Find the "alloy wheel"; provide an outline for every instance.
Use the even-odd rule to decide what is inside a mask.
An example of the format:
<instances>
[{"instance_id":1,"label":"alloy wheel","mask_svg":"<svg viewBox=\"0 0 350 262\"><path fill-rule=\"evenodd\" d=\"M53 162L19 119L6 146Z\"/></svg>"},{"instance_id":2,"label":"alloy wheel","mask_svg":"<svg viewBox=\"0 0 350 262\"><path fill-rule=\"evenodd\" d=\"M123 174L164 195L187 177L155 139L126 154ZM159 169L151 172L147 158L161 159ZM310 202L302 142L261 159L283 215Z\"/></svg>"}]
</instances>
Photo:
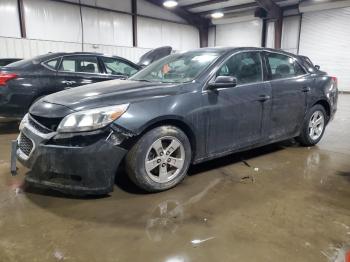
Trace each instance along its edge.
<instances>
[{"instance_id":1,"label":"alloy wheel","mask_svg":"<svg viewBox=\"0 0 350 262\"><path fill-rule=\"evenodd\" d=\"M325 121L324 114L320 111L315 111L312 115L310 119L308 129L310 138L315 141L316 140L322 135L325 123Z\"/></svg>"},{"instance_id":2,"label":"alloy wheel","mask_svg":"<svg viewBox=\"0 0 350 262\"><path fill-rule=\"evenodd\" d=\"M145 167L147 175L154 181L160 183L165 183L170 181L176 177L181 171L184 165L185 156L185 152L183 144L176 138L172 136L165 136L155 141L150 147L146 155L145 162Z\"/></svg>"}]
</instances>

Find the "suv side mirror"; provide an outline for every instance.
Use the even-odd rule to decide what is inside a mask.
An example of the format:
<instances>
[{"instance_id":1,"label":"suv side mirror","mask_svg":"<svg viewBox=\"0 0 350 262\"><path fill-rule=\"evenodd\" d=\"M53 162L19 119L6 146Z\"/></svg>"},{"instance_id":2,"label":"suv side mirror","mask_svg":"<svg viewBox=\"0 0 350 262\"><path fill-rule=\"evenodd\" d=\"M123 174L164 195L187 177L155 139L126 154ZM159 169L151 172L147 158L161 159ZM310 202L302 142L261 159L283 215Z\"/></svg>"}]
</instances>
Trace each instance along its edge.
<instances>
[{"instance_id":1,"label":"suv side mirror","mask_svg":"<svg viewBox=\"0 0 350 262\"><path fill-rule=\"evenodd\" d=\"M318 65L313 66L318 70L320 70L320 66Z\"/></svg>"},{"instance_id":2,"label":"suv side mirror","mask_svg":"<svg viewBox=\"0 0 350 262\"><path fill-rule=\"evenodd\" d=\"M224 88L228 88L235 87L237 84L237 80L235 77L231 76L218 76L213 82L209 83L209 89Z\"/></svg>"}]
</instances>

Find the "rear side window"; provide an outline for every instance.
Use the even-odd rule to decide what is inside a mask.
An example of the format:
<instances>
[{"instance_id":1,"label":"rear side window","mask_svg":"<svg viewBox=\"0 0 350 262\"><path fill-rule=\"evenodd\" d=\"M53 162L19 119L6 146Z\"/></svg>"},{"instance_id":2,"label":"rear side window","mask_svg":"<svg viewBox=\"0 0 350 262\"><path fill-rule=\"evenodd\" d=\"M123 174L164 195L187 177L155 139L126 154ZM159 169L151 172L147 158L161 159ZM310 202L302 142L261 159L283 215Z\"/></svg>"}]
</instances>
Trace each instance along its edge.
<instances>
[{"instance_id":1,"label":"rear side window","mask_svg":"<svg viewBox=\"0 0 350 262\"><path fill-rule=\"evenodd\" d=\"M100 73L97 57L91 56L65 56L67 57L63 57L59 70L60 71L70 72L89 73Z\"/></svg>"},{"instance_id":2,"label":"rear side window","mask_svg":"<svg viewBox=\"0 0 350 262\"><path fill-rule=\"evenodd\" d=\"M228 59L222 67L218 70L217 76L232 76L236 78L238 84L242 84L253 83L262 81L261 60L259 53L255 52L242 52L244 53L239 53L235 55Z\"/></svg>"},{"instance_id":3,"label":"rear side window","mask_svg":"<svg viewBox=\"0 0 350 262\"><path fill-rule=\"evenodd\" d=\"M279 79L292 77L305 74L305 72L303 68L292 58L291 57L279 54L278 54L271 53L267 54L267 65L269 69L271 75L271 79Z\"/></svg>"},{"instance_id":4,"label":"rear side window","mask_svg":"<svg viewBox=\"0 0 350 262\"><path fill-rule=\"evenodd\" d=\"M58 66L59 58L57 58L52 60L51 60L44 63L47 67L51 69L56 70L57 66Z\"/></svg>"},{"instance_id":5,"label":"rear side window","mask_svg":"<svg viewBox=\"0 0 350 262\"><path fill-rule=\"evenodd\" d=\"M138 71L138 69L123 61L116 58L101 57L101 59L103 62L106 69L107 74L116 75L121 75L130 76L134 74Z\"/></svg>"}]
</instances>

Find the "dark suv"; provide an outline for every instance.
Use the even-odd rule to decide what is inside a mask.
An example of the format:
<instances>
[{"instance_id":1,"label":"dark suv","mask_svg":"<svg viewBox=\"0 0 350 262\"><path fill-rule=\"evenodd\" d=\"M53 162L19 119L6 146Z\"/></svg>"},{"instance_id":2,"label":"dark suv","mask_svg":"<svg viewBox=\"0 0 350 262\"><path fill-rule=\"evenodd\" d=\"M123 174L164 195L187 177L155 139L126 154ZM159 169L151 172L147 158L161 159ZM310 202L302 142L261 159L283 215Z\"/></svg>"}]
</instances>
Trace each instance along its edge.
<instances>
[{"instance_id":1,"label":"dark suv","mask_svg":"<svg viewBox=\"0 0 350 262\"><path fill-rule=\"evenodd\" d=\"M27 182L40 186L44 186L71 193L104 193L112 191L116 172L121 163L125 163L125 168L131 180L142 189L152 192L166 190L178 184L186 175L189 165L244 150L291 138L297 138L303 146L314 146L321 138L327 125L336 112L338 92L336 78L319 71L312 70L298 56L278 50L257 48L206 48L172 55L155 62L125 81L118 80L99 83L64 91L47 96L35 103L22 121L18 141L17 159L33 171L26 176Z\"/></svg>"},{"instance_id":2,"label":"dark suv","mask_svg":"<svg viewBox=\"0 0 350 262\"><path fill-rule=\"evenodd\" d=\"M141 69L141 66L135 64L123 58L116 56L107 56L102 54L81 52L83 53L51 53L25 60L13 63L0 69L0 117L8 117L15 118L22 117L26 113L33 102L44 96L52 93L79 86L107 80L118 79L124 79L131 76Z\"/></svg>"}]
</instances>

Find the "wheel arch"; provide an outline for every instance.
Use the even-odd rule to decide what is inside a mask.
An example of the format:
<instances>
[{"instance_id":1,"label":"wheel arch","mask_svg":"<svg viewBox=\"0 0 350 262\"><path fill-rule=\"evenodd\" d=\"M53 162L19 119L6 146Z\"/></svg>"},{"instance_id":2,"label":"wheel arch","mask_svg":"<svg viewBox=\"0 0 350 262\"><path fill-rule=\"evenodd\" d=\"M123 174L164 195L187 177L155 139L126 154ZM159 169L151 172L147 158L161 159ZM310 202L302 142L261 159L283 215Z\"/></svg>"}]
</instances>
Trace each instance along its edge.
<instances>
[{"instance_id":1,"label":"wheel arch","mask_svg":"<svg viewBox=\"0 0 350 262\"><path fill-rule=\"evenodd\" d=\"M328 101L324 99L321 99L317 101L312 105L312 107L318 104L324 107L325 110L327 114L327 122L331 115L331 109L330 105Z\"/></svg>"},{"instance_id":2,"label":"wheel arch","mask_svg":"<svg viewBox=\"0 0 350 262\"><path fill-rule=\"evenodd\" d=\"M145 125L143 127L140 132L139 131L138 137L140 137L144 134L153 129L160 126L169 125L174 126L178 128L185 133L189 140L191 146L192 160L195 155L197 145L196 141L196 137L192 127L182 119L177 117L171 116L169 116L165 118L155 119L149 122Z\"/></svg>"}]
</instances>

